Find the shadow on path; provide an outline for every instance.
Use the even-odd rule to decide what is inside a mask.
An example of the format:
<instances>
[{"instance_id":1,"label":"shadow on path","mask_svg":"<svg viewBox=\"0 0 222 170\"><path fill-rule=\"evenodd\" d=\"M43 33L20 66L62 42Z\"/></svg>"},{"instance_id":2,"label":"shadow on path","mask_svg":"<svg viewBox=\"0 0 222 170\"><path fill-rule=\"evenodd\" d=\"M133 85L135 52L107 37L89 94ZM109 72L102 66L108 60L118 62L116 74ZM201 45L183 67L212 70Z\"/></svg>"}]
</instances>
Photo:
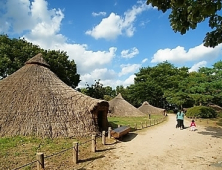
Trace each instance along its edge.
<instances>
[{"instance_id":1,"label":"shadow on path","mask_svg":"<svg viewBox=\"0 0 222 170\"><path fill-rule=\"evenodd\" d=\"M137 135L136 133L129 133L125 135L119 139L119 141L124 142L128 142L134 139Z\"/></svg>"},{"instance_id":2,"label":"shadow on path","mask_svg":"<svg viewBox=\"0 0 222 170\"><path fill-rule=\"evenodd\" d=\"M205 130L207 131L202 132L198 132L199 134L206 135L210 135L212 137L218 138L222 138L222 128L220 127L205 127Z\"/></svg>"}]
</instances>

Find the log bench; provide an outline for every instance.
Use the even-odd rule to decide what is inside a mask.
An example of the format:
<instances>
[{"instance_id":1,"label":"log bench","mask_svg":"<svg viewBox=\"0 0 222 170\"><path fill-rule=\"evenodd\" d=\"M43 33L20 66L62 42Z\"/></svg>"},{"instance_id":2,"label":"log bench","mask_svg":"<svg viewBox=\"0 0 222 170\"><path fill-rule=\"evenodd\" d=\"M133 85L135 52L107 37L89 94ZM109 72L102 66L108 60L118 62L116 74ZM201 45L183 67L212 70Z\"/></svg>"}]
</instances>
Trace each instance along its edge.
<instances>
[{"instance_id":1,"label":"log bench","mask_svg":"<svg viewBox=\"0 0 222 170\"><path fill-rule=\"evenodd\" d=\"M119 138L123 136L124 135L125 135L130 132L130 127L128 126L123 126L119 127L111 131L111 136L115 138Z\"/></svg>"}]
</instances>

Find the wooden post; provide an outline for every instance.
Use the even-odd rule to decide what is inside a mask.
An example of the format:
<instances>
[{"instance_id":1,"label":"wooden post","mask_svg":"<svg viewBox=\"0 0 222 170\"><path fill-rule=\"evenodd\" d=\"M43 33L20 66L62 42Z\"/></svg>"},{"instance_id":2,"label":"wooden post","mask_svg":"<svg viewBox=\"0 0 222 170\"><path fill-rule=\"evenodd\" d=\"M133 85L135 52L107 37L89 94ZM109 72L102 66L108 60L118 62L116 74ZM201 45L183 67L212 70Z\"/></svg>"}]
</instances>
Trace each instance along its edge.
<instances>
[{"instance_id":1,"label":"wooden post","mask_svg":"<svg viewBox=\"0 0 222 170\"><path fill-rule=\"evenodd\" d=\"M151 120L149 120L150 128L151 126Z\"/></svg>"},{"instance_id":2,"label":"wooden post","mask_svg":"<svg viewBox=\"0 0 222 170\"><path fill-rule=\"evenodd\" d=\"M37 159L37 170L43 170L44 168L44 154L42 153L37 153L36 157Z\"/></svg>"},{"instance_id":3,"label":"wooden post","mask_svg":"<svg viewBox=\"0 0 222 170\"><path fill-rule=\"evenodd\" d=\"M111 127L108 127L108 139L112 138L111 137Z\"/></svg>"},{"instance_id":4,"label":"wooden post","mask_svg":"<svg viewBox=\"0 0 222 170\"><path fill-rule=\"evenodd\" d=\"M148 116L150 120L151 116L151 115L149 114Z\"/></svg>"},{"instance_id":5,"label":"wooden post","mask_svg":"<svg viewBox=\"0 0 222 170\"><path fill-rule=\"evenodd\" d=\"M106 144L105 131L102 131L102 144L105 145Z\"/></svg>"},{"instance_id":6,"label":"wooden post","mask_svg":"<svg viewBox=\"0 0 222 170\"><path fill-rule=\"evenodd\" d=\"M96 135L94 133L92 136L92 152L96 152Z\"/></svg>"},{"instance_id":7,"label":"wooden post","mask_svg":"<svg viewBox=\"0 0 222 170\"><path fill-rule=\"evenodd\" d=\"M141 129L143 129L143 122L141 122Z\"/></svg>"},{"instance_id":8,"label":"wooden post","mask_svg":"<svg viewBox=\"0 0 222 170\"><path fill-rule=\"evenodd\" d=\"M73 160L74 164L77 164L78 162L78 142L73 142Z\"/></svg>"}]
</instances>

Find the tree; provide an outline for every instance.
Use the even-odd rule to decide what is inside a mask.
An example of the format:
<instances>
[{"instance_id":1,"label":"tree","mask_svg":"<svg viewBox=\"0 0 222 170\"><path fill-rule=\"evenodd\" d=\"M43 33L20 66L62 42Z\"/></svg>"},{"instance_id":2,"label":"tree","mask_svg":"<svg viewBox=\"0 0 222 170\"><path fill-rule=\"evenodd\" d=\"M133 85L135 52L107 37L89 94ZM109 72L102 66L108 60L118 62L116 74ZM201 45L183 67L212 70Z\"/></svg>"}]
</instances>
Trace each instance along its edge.
<instances>
[{"instance_id":1,"label":"tree","mask_svg":"<svg viewBox=\"0 0 222 170\"><path fill-rule=\"evenodd\" d=\"M173 67L175 66L171 64L170 63L166 61L161 63L154 67L151 67L141 68L139 72L134 75L136 75L135 80L135 84L131 86L129 90L131 91L130 93L132 97L130 98L134 99L138 99L136 100L141 103L137 103L140 104L145 101L147 101L151 104L157 107L163 107L167 104L166 97L168 97L169 96L164 96L164 92L167 91L172 91L172 89L178 89L179 82L188 76L188 68L184 67L180 68Z\"/></svg>"},{"instance_id":2,"label":"tree","mask_svg":"<svg viewBox=\"0 0 222 170\"><path fill-rule=\"evenodd\" d=\"M209 19L209 27L214 30L206 33L206 36L203 41L205 46L210 47L214 47L221 43L222 41L222 16L218 14L222 7L222 3L221 0L147 0L147 5L151 4L154 7L156 7L163 12L166 12L167 10L171 10L169 17L172 29L176 32L181 32L179 33L184 34L190 29L196 29L198 23L200 23L206 20L207 19Z\"/></svg>"},{"instance_id":3,"label":"tree","mask_svg":"<svg viewBox=\"0 0 222 170\"><path fill-rule=\"evenodd\" d=\"M91 86L88 84L86 84L87 87L82 89L81 92L93 98L100 99L104 99L105 91L104 87L103 89L103 84L100 83L100 78L99 80L95 80L95 84L92 84Z\"/></svg>"},{"instance_id":4,"label":"tree","mask_svg":"<svg viewBox=\"0 0 222 170\"><path fill-rule=\"evenodd\" d=\"M13 73L23 66L26 61L34 56L39 53L42 53L44 58L49 65L51 70L63 81L68 85L74 88L77 86L80 81L80 76L77 72L76 64L75 64L74 60L68 60L68 56L67 56L66 52L61 51L49 50L48 51L40 48L40 47L29 42L23 39L11 39L6 35L0 35L0 79L4 78Z\"/></svg>"}]
</instances>

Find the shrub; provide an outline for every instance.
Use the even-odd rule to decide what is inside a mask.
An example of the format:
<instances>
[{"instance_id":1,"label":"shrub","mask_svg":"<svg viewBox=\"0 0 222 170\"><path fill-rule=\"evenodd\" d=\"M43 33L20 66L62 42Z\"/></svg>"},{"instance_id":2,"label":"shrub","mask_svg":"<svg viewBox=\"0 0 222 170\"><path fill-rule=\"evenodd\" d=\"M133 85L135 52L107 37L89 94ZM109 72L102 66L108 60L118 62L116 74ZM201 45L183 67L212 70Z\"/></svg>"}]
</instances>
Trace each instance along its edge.
<instances>
[{"instance_id":1,"label":"shrub","mask_svg":"<svg viewBox=\"0 0 222 170\"><path fill-rule=\"evenodd\" d=\"M201 106L194 106L196 107L189 108L186 113L186 116L189 117L205 118L214 118L218 115L217 114L214 109L210 108L211 107Z\"/></svg>"},{"instance_id":2,"label":"shrub","mask_svg":"<svg viewBox=\"0 0 222 170\"><path fill-rule=\"evenodd\" d=\"M217 115L217 117L222 118L222 112L218 112Z\"/></svg>"}]
</instances>

